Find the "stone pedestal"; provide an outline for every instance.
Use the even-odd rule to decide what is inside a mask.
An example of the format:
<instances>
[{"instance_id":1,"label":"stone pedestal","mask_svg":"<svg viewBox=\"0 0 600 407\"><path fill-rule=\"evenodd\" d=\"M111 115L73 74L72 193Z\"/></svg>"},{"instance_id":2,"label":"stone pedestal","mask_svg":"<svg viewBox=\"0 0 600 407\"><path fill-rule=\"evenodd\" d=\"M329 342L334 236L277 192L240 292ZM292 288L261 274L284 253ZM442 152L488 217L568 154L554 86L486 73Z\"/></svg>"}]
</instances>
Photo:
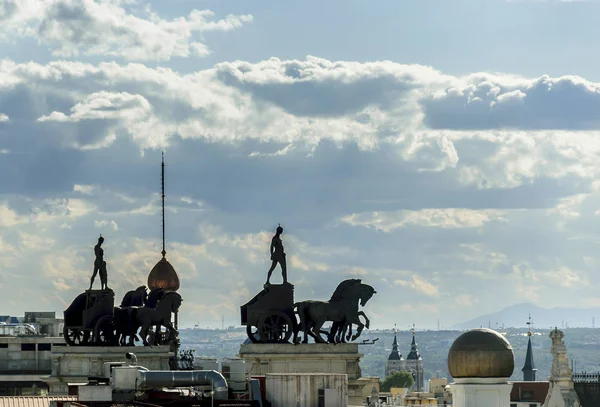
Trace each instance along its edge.
<instances>
[{"instance_id":1,"label":"stone pedestal","mask_svg":"<svg viewBox=\"0 0 600 407\"><path fill-rule=\"evenodd\" d=\"M143 366L151 370L169 370L169 359L175 355L169 351L169 346L140 347L67 346L63 347L53 347L51 357L52 372L50 376L42 379L49 385L49 395L63 395L68 394L68 383L87 383L89 377L99 377L104 375L103 366L105 362L125 362L130 365L131 360L126 359L126 353L131 352L137 356L137 365Z\"/></svg>"},{"instance_id":2,"label":"stone pedestal","mask_svg":"<svg viewBox=\"0 0 600 407\"><path fill-rule=\"evenodd\" d=\"M363 388L367 385L373 386L373 378L362 379L359 363L360 359L363 355L358 350L358 344L354 343L340 344L312 344L243 344L240 348L239 357L244 359L246 363L246 368L249 375L264 375L272 373L313 373L346 374L348 378L348 404L353 405L362 405L363 395Z\"/></svg>"},{"instance_id":3,"label":"stone pedestal","mask_svg":"<svg viewBox=\"0 0 600 407\"><path fill-rule=\"evenodd\" d=\"M512 383L452 383L450 387L452 395L453 406L458 407L505 407L510 405L510 394L513 386Z\"/></svg>"}]
</instances>

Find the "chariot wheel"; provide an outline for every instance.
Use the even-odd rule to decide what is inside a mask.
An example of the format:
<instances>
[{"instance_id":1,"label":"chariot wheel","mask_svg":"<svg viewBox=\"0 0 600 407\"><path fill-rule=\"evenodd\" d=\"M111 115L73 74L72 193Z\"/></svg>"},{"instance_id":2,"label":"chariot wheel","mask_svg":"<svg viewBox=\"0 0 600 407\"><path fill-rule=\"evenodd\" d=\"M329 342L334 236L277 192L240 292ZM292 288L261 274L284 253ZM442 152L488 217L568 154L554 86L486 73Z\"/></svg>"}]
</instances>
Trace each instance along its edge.
<instances>
[{"instance_id":1,"label":"chariot wheel","mask_svg":"<svg viewBox=\"0 0 600 407\"><path fill-rule=\"evenodd\" d=\"M110 315L105 315L98 320L95 326L94 331L94 342L99 345L108 346L114 346L118 345L118 339L115 333L116 329L114 316Z\"/></svg>"},{"instance_id":2,"label":"chariot wheel","mask_svg":"<svg viewBox=\"0 0 600 407\"><path fill-rule=\"evenodd\" d=\"M247 326L246 324L246 329L247 335L251 342L253 343L257 343L261 342L259 335L258 328L254 326L248 324Z\"/></svg>"},{"instance_id":3,"label":"chariot wheel","mask_svg":"<svg viewBox=\"0 0 600 407\"><path fill-rule=\"evenodd\" d=\"M63 336L67 344L71 346L80 346L88 344L90 340L90 331L78 329L79 328L71 328L66 325L63 329Z\"/></svg>"},{"instance_id":4,"label":"chariot wheel","mask_svg":"<svg viewBox=\"0 0 600 407\"><path fill-rule=\"evenodd\" d=\"M269 313L261 318L258 324L258 330L261 340L268 343L275 343L288 342L293 332L293 328L294 326L289 316L281 311L274 310L269 312Z\"/></svg>"}]
</instances>

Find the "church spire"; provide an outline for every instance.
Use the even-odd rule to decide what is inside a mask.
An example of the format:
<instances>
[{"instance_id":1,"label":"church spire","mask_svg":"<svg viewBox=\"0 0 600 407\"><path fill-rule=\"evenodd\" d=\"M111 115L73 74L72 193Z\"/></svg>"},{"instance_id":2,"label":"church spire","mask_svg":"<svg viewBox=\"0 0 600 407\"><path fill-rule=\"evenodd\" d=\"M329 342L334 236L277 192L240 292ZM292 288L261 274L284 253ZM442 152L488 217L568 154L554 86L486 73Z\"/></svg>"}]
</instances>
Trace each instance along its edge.
<instances>
[{"instance_id":1,"label":"church spire","mask_svg":"<svg viewBox=\"0 0 600 407\"><path fill-rule=\"evenodd\" d=\"M393 343L392 350L388 358L388 360L401 360L402 356L398 351L398 347L397 338L396 333L397 335L396 327L395 325L394 330L394 339Z\"/></svg>"},{"instance_id":2,"label":"church spire","mask_svg":"<svg viewBox=\"0 0 600 407\"><path fill-rule=\"evenodd\" d=\"M527 324L529 326L528 333L528 343L525 362L522 369L523 375L523 381L536 381L536 375L537 369L535 368L531 340L532 332L531 327L532 329L532 322L530 314L529 316Z\"/></svg>"},{"instance_id":3,"label":"church spire","mask_svg":"<svg viewBox=\"0 0 600 407\"><path fill-rule=\"evenodd\" d=\"M419 353L418 348L416 341L416 334L415 325L413 324L412 332L413 336L411 344L411 350L407 356L407 360L419 360L422 358L421 357Z\"/></svg>"}]
</instances>

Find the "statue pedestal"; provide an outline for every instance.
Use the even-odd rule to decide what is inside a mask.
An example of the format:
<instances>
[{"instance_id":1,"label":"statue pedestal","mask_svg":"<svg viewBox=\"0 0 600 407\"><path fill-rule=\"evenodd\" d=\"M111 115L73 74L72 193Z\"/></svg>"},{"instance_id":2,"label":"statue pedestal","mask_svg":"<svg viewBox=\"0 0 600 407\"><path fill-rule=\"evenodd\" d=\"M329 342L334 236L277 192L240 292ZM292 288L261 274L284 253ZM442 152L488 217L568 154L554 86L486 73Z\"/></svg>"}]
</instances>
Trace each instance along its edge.
<instances>
[{"instance_id":1,"label":"statue pedestal","mask_svg":"<svg viewBox=\"0 0 600 407\"><path fill-rule=\"evenodd\" d=\"M68 395L68 383L88 383L88 377L99 377L104 375L103 366L104 362L125 362L130 365L131 361L126 359L125 354L132 351L137 357L137 365L143 366L151 370L169 370L169 359L175 355L169 350L169 346L144 347L140 346L107 347L97 346L53 346L51 355L52 367L52 372L50 376L42 379L49 385L49 395Z\"/></svg>"},{"instance_id":2,"label":"statue pedestal","mask_svg":"<svg viewBox=\"0 0 600 407\"><path fill-rule=\"evenodd\" d=\"M354 343L340 344L311 344L243 344L240 348L239 357L245 360L248 373L252 376L266 375L273 373L313 373L346 374L348 378L348 404L353 405L362 405L363 395L363 390L367 385L369 392L376 381L378 389L378 378L361 378L361 372L359 364L360 358L364 355L358 352L358 344Z\"/></svg>"}]
</instances>

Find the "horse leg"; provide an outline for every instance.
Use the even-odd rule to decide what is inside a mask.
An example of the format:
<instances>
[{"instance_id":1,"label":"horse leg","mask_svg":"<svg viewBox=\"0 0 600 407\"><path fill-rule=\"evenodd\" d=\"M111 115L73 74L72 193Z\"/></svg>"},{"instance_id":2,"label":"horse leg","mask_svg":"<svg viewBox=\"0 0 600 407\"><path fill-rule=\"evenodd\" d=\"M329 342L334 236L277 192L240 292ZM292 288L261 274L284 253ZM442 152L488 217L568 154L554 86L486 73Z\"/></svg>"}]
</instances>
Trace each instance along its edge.
<instances>
[{"instance_id":1,"label":"horse leg","mask_svg":"<svg viewBox=\"0 0 600 407\"><path fill-rule=\"evenodd\" d=\"M348 333L346 335L346 340L349 341L351 340L352 336L352 322L350 322L348 326Z\"/></svg>"},{"instance_id":2,"label":"horse leg","mask_svg":"<svg viewBox=\"0 0 600 407\"><path fill-rule=\"evenodd\" d=\"M302 343L308 343L308 333L309 329L308 326L306 313L307 313L306 309L306 305L298 302L297 307L297 311L300 321L300 325L299 329L303 331L303 338Z\"/></svg>"},{"instance_id":3,"label":"horse leg","mask_svg":"<svg viewBox=\"0 0 600 407\"><path fill-rule=\"evenodd\" d=\"M362 323L358 317L355 318L354 322L357 326L357 330L355 334L355 335L352 336L352 340L356 340L360 335L365 325Z\"/></svg>"},{"instance_id":4,"label":"horse leg","mask_svg":"<svg viewBox=\"0 0 600 407\"><path fill-rule=\"evenodd\" d=\"M152 345L148 343L147 338L148 332L151 326L150 327L150 323L145 322L142 326L141 330L140 335L142 339L144 346L150 346Z\"/></svg>"},{"instance_id":5,"label":"horse leg","mask_svg":"<svg viewBox=\"0 0 600 407\"><path fill-rule=\"evenodd\" d=\"M365 325L366 329L369 329L370 325L370 321L369 319L363 311L359 311L357 314L357 319L359 315L360 316L363 316L365 319Z\"/></svg>"},{"instance_id":6,"label":"horse leg","mask_svg":"<svg viewBox=\"0 0 600 407\"><path fill-rule=\"evenodd\" d=\"M349 325L351 326L351 324L349 324L347 320L344 323L342 328L339 333L338 338L338 343L346 343L346 338L345 338Z\"/></svg>"},{"instance_id":7,"label":"horse leg","mask_svg":"<svg viewBox=\"0 0 600 407\"><path fill-rule=\"evenodd\" d=\"M293 338L293 342L294 344L298 344L299 343L298 336L300 329L301 325L297 321L295 318L295 314L294 316L294 321L292 322L296 322L293 325L293 334L294 334Z\"/></svg>"},{"instance_id":8,"label":"horse leg","mask_svg":"<svg viewBox=\"0 0 600 407\"><path fill-rule=\"evenodd\" d=\"M336 343L340 328L340 326L338 322L334 322L331 327L330 332L329 331L327 342L330 343Z\"/></svg>"},{"instance_id":9,"label":"horse leg","mask_svg":"<svg viewBox=\"0 0 600 407\"><path fill-rule=\"evenodd\" d=\"M320 332L322 325L326 322L325 319L321 318L319 320L315 321L314 325L312 329L314 339L315 338L316 343L326 343L326 341L321 337Z\"/></svg>"}]
</instances>

